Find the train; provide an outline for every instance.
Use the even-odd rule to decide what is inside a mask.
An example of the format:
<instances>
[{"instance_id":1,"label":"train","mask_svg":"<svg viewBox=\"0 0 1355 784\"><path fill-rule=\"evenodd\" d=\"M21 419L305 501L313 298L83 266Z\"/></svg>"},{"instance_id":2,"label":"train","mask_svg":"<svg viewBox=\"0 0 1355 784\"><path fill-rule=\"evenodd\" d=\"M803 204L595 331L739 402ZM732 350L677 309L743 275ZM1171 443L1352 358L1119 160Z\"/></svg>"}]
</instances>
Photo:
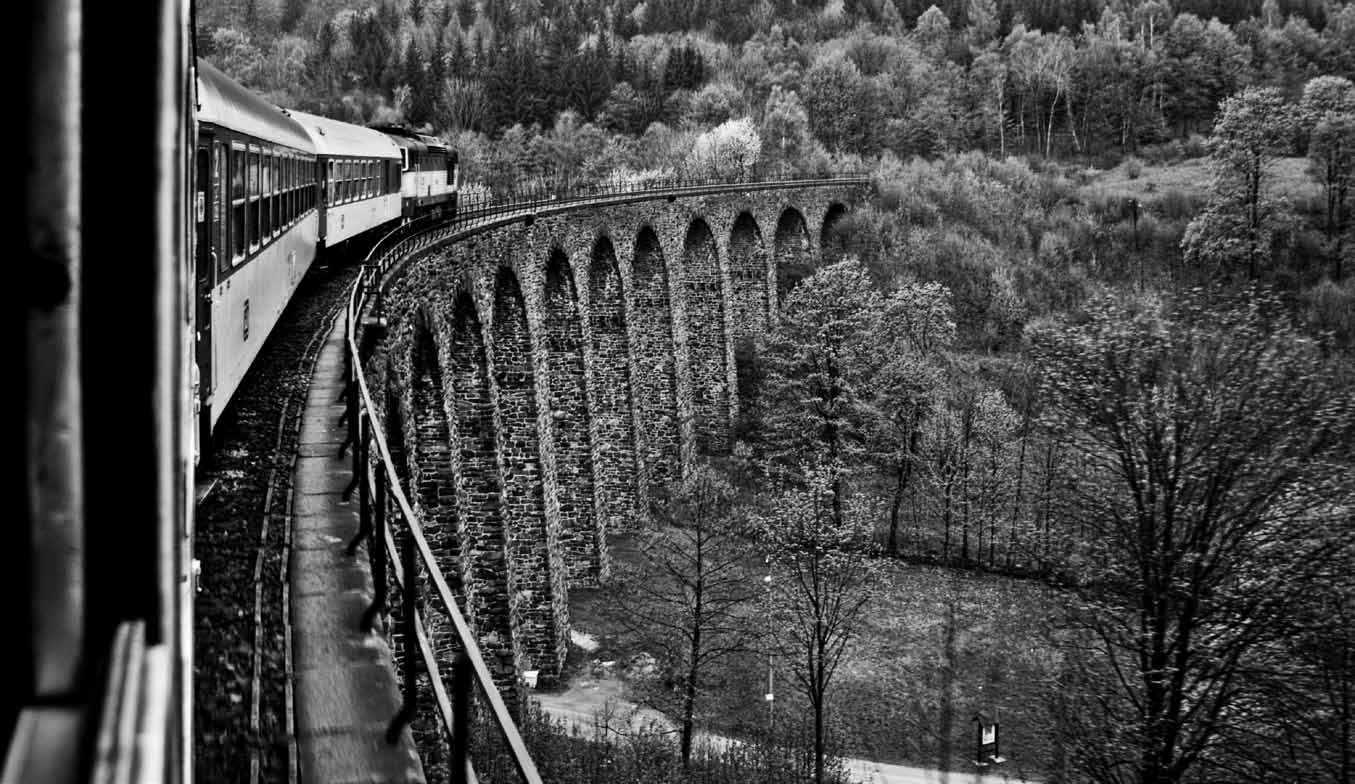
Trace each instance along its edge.
<instances>
[{"instance_id":1,"label":"train","mask_svg":"<svg viewBox=\"0 0 1355 784\"><path fill-rule=\"evenodd\" d=\"M194 219L196 230L196 328L194 338L195 391L199 455L209 450L212 435L263 344L307 271L317 262L347 255L393 228L414 220L455 216L459 175L456 152L439 139L394 125L366 127L272 105L200 58L197 63Z\"/></svg>"},{"instance_id":2,"label":"train","mask_svg":"<svg viewBox=\"0 0 1355 784\"><path fill-rule=\"evenodd\" d=\"M27 138L21 208L5 211L13 241L25 243L15 290L23 293L13 362L25 368L18 403L5 408L12 426L0 430L24 464L10 479L20 516L0 583L11 604L10 634L16 659L0 689L0 737L7 739L0 776L4 782L190 782L193 777L193 550L196 465L260 349L310 267L355 256L387 232L419 218L456 215L457 154L441 141L400 127L369 128L275 107L195 57L191 0L93 4L72 0L20 0L10 18L21 82L14 113Z\"/></svg>"}]
</instances>

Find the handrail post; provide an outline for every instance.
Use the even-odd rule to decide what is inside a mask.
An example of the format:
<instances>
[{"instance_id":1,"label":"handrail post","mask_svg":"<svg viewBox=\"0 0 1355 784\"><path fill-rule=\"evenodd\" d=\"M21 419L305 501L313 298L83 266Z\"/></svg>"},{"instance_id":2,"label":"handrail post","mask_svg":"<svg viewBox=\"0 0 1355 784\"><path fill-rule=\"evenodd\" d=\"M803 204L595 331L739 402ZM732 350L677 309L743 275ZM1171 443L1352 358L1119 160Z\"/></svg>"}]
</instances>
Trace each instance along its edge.
<instances>
[{"instance_id":1,"label":"handrail post","mask_svg":"<svg viewBox=\"0 0 1355 784\"><path fill-rule=\"evenodd\" d=\"M376 617L385 611L388 599L387 553L386 549L387 533L387 494L386 490L387 476L383 461L374 475L376 481L373 510L373 524L369 536L368 544L374 588L373 601L364 614L362 621L362 629L368 633L375 629Z\"/></svg>"},{"instance_id":2,"label":"handrail post","mask_svg":"<svg viewBox=\"0 0 1355 784\"><path fill-rule=\"evenodd\" d=\"M451 698L453 723L450 742L451 766L451 784L466 784L469 764L469 699L471 688L472 665L467 653L463 650L458 652L453 663L453 682Z\"/></svg>"},{"instance_id":3,"label":"handrail post","mask_svg":"<svg viewBox=\"0 0 1355 784\"><path fill-rule=\"evenodd\" d=\"M418 604L418 558L414 537L406 535L402 541L401 556L404 577L402 585L402 621L403 633L402 648L404 653L403 692L402 706L387 731L386 739L389 744L396 744L401 732L417 715L418 687L417 677L418 673L417 663L421 656L417 640L417 626L415 618Z\"/></svg>"},{"instance_id":4,"label":"handrail post","mask_svg":"<svg viewBox=\"0 0 1355 784\"><path fill-rule=\"evenodd\" d=\"M360 441L354 452L358 467L354 477L358 484L359 500L359 529L347 547L347 553L350 557L354 555L360 542L371 535L372 528L370 491L368 481L370 461L370 438L371 428L370 413L364 411L359 418Z\"/></svg>"},{"instance_id":5,"label":"handrail post","mask_svg":"<svg viewBox=\"0 0 1355 784\"><path fill-rule=\"evenodd\" d=\"M352 416L350 418L350 439L353 445L352 460L352 478L342 494L342 500L346 502L351 499L353 490L360 484L360 478L365 466L365 449L364 436L365 415L359 414L360 408L356 399L359 394L355 388L353 395L354 400Z\"/></svg>"},{"instance_id":6,"label":"handrail post","mask_svg":"<svg viewBox=\"0 0 1355 784\"><path fill-rule=\"evenodd\" d=\"M340 416L339 424L347 423L347 433L345 441L341 443L338 454L339 459L343 457L349 445L353 445L356 450L358 424L359 394L357 387L357 379L356 358L351 356L352 352L351 346L345 345L344 352L349 369L348 378L344 394L346 398L346 407L344 413Z\"/></svg>"}]
</instances>

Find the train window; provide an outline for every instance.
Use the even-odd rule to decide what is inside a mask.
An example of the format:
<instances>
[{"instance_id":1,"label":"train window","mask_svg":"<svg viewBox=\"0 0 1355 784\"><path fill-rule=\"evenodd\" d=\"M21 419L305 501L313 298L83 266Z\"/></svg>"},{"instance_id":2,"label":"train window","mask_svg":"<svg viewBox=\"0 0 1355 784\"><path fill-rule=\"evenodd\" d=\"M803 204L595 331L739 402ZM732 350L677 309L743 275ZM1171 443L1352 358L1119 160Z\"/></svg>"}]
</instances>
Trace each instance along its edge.
<instances>
[{"instance_id":1,"label":"train window","mask_svg":"<svg viewBox=\"0 0 1355 784\"><path fill-rule=\"evenodd\" d=\"M326 190L326 203L331 204L335 203L336 197L336 164L332 161L328 161L326 166L327 172L327 176L325 184Z\"/></svg>"},{"instance_id":2,"label":"train window","mask_svg":"<svg viewBox=\"0 0 1355 784\"><path fill-rule=\"evenodd\" d=\"M290 225L295 217L294 201L295 195L295 159L289 153L284 161L285 165L284 190L284 208L285 214L284 223Z\"/></svg>"},{"instance_id":3,"label":"train window","mask_svg":"<svg viewBox=\"0 0 1355 784\"><path fill-rule=\"evenodd\" d=\"M214 224L212 241L216 254L218 270L223 272L229 269L231 254L229 250L229 230L226 220L229 213L228 189L230 174L228 166L228 149L219 141L213 143L214 160L213 165L213 218Z\"/></svg>"},{"instance_id":4,"label":"train window","mask_svg":"<svg viewBox=\"0 0 1355 784\"><path fill-rule=\"evenodd\" d=\"M285 160L285 191L284 206L286 213L285 221L289 226L295 218L295 167L296 161L294 157L289 154Z\"/></svg>"},{"instance_id":5,"label":"train window","mask_svg":"<svg viewBox=\"0 0 1355 784\"><path fill-rule=\"evenodd\" d=\"M364 181L364 195L369 198L374 195L375 191L374 174L374 169L372 161L365 161L363 165Z\"/></svg>"},{"instance_id":6,"label":"train window","mask_svg":"<svg viewBox=\"0 0 1355 784\"><path fill-rule=\"evenodd\" d=\"M282 213L281 222L284 226L289 226L293 218L292 202L293 194L293 160L290 153L284 153L282 160L282 203L280 208Z\"/></svg>"},{"instance_id":7,"label":"train window","mask_svg":"<svg viewBox=\"0 0 1355 784\"><path fill-rule=\"evenodd\" d=\"M258 247L260 243L260 214L259 205L260 183L260 154L257 148L251 146L248 152L248 163L247 172L249 201L248 206L247 232L249 239L249 246L251 250Z\"/></svg>"},{"instance_id":8,"label":"train window","mask_svg":"<svg viewBox=\"0 0 1355 784\"><path fill-rule=\"evenodd\" d=\"M279 179L278 162L276 155L271 153L266 156L267 181L264 193L265 201L265 221L268 225L268 229L264 233L265 238L276 235L279 229L278 198Z\"/></svg>"},{"instance_id":9,"label":"train window","mask_svg":"<svg viewBox=\"0 0 1355 784\"><path fill-rule=\"evenodd\" d=\"M260 160L260 235L261 241L267 241L273 233L273 219L272 209L274 200L272 196L274 185L274 159L271 153L266 150L261 153Z\"/></svg>"},{"instance_id":10,"label":"train window","mask_svg":"<svg viewBox=\"0 0 1355 784\"><path fill-rule=\"evenodd\" d=\"M230 174L227 185L230 202L231 218L230 232L232 248L232 261L237 262L244 257L246 246L246 154L242 145L232 145L229 155Z\"/></svg>"}]
</instances>

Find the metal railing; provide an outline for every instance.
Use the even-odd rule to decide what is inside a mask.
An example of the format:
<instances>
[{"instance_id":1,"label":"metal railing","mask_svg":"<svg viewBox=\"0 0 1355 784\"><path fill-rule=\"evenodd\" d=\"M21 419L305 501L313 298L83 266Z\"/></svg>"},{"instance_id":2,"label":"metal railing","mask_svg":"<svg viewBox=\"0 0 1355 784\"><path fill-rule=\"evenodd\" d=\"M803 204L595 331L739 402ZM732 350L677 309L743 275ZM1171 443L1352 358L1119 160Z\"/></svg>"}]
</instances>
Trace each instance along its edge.
<instances>
[{"instance_id":1,"label":"metal railing","mask_svg":"<svg viewBox=\"0 0 1355 784\"><path fill-rule=\"evenodd\" d=\"M542 780L432 550L403 487L385 435L374 414L376 408L363 371L359 330L385 328L381 315L364 321L369 304L380 314L380 298L387 273L409 256L433 245L540 214L643 200L735 191L866 184L865 177L845 177L776 181L684 180L592 186L569 191L544 189L523 192L506 201L464 203L452 219L422 218L391 230L374 244L349 295L345 315L345 411L340 420L347 423L347 441L340 449L341 458L351 445L354 476L344 494L347 499L355 489L359 496L359 530L348 546L349 556L366 540L376 594L362 621L366 631L374 630L378 616L386 611L392 581L401 593L402 707L388 729L388 741L394 742L419 712L419 663L430 684L440 724L450 741L450 774L453 782L478 782L469 756L470 692L478 689L521 782L539 784ZM421 577L431 583L433 596L451 623L459 651L453 666L451 693L447 690L419 604Z\"/></svg>"}]
</instances>

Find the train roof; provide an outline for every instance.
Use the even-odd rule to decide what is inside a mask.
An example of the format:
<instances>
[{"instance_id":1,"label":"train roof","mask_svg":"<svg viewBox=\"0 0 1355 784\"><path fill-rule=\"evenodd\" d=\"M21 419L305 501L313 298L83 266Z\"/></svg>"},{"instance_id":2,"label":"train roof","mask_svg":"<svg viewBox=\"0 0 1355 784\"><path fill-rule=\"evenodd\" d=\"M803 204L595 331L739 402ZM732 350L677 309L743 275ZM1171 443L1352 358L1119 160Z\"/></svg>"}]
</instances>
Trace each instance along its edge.
<instances>
[{"instance_id":1,"label":"train roof","mask_svg":"<svg viewBox=\"0 0 1355 784\"><path fill-rule=\"evenodd\" d=\"M305 151L314 152L314 145L304 128L278 108L248 90L200 57L197 62L198 102L198 122L209 123L259 139Z\"/></svg>"},{"instance_id":2,"label":"train roof","mask_svg":"<svg viewBox=\"0 0 1355 784\"><path fill-rule=\"evenodd\" d=\"M402 126L390 125L375 125L370 128L386 135L395 143L403 147L421 152L430 151L436 153L447 153L449 149L446 142L437 137L418 133Z\"/></svg>"},{"instance_id":3,"label":"train roof","mask_svg":"<svg viewBox=\"0 0 1355 784\"><path fill-rule=\"evenodd\" d=\"M368 128L299 111L288 110L287 114L300 123L311 139L317 154L338 157L373 157L395 159L400 158L400 150L389 136Z\"/></svg>"}]
</instances>

